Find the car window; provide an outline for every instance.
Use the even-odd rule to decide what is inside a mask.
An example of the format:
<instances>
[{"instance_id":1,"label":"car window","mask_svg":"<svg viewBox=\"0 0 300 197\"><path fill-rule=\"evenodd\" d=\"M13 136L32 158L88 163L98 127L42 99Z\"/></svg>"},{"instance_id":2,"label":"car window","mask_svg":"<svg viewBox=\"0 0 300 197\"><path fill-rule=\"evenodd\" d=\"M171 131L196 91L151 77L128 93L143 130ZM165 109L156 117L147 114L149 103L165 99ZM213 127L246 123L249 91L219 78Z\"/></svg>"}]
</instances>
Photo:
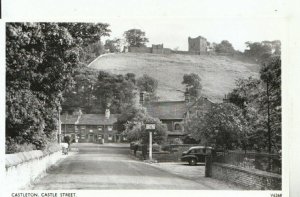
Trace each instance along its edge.
<instances>
[{"instance_id":1,"label":"car window","mask_svg":"<svg viewBox=\"0 0 300 197\"><path fill-rule=\"evenodd\" d=\"M193 153L192 154L196 153L196 149L192 149L192 151L191 149L189 153Z\"/></svg>"},{"instance_id":2,"label":"car window","mask_svg":"<svg viewBox=\"0 0 300 197\"><path fill-rule=\"evenodd\" d=\"M197 153L200 154L202 154L203 153L203 149L197 149Z\"/></svg>"}]
</instances>

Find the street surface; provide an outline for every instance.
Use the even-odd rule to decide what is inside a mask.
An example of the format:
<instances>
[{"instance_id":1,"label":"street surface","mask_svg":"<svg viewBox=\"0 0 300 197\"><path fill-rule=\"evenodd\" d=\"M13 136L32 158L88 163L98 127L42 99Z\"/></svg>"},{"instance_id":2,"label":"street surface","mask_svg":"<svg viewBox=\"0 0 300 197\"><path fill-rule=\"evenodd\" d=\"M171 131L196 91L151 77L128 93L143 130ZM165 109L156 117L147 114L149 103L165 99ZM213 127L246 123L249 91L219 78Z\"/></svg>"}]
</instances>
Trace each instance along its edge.
<instances>
[{"instance_id":1,"label":"street surface","mask_svg":"<svg viewBox=\"0 0 300 197\"><path fill-rule=\"evenodd\" d=\"M138 161L134 157L130 155L129 144L102 144L82 143L72 145L73 150L78 150L78 153L68 156L56 165L50 168L46 175L28 189L48 190L81 189L92 189L96 190L101 189L183 189L206 190L219 189L240 189L233 185L212 179L204 177L204 165L193 166L189 166L182 163L169 163L149 164L142 161Z\"/></svg>"}]
</instances>

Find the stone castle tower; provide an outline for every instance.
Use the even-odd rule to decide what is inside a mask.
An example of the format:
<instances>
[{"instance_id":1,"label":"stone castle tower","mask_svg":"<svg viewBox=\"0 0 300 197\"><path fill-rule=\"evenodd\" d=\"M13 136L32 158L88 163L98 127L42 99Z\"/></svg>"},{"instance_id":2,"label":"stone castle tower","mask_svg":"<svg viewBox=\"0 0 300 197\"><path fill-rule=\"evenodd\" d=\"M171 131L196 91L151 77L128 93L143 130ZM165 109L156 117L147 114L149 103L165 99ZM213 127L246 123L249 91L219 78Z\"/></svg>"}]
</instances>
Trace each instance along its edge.
<instances>
[{"instance_id":1,"label":"stone castle tower","mask_svg":"<svg viewBox=\"0 0 300 197\"><path fill-rule=\"evenodd\" d=\"M189 37L188 40L188 49L189 53L197 54L201 55L199 54L206 54L207 52L207 42L206 38L202 37L203 36L199 36L195 38L193 38Z\"/></svg>"}]
</instances>

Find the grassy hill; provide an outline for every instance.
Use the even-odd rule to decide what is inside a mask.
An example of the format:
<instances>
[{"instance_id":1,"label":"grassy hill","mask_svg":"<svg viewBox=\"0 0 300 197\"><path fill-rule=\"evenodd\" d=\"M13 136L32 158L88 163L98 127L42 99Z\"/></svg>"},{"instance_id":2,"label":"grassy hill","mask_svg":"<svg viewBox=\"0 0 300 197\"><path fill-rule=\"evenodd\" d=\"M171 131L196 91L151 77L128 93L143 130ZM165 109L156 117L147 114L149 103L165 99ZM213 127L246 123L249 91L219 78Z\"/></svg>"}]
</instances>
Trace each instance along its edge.
<instances>
[{"instance_id":1,"label":"grassy hill","mask_svg":"<svg viewBox=\"0 0 300 197\"><path fill-rule=\"evenodd\" d=\"M201 55L203 56L191 55L186 55L172 54L168 55L154 54L119 53L121 54L109 54L101 56L92 62L89 66L93 68L110 72L116 74L135 73L137 77L147 74L157 79L159 83L158 94L160 100L181 100L184 98L183 93L176 90L184 90L184 86L181 84L184 74L193 73L197 73L201 78L203 87L202 94L213 101L217 102L221 102L225 94L231 91L235 86L235 80L239 78L248 78L249 76L258 77L259 69L259 65L239 60L232 57Z\"/></svg>"}]
</instances>

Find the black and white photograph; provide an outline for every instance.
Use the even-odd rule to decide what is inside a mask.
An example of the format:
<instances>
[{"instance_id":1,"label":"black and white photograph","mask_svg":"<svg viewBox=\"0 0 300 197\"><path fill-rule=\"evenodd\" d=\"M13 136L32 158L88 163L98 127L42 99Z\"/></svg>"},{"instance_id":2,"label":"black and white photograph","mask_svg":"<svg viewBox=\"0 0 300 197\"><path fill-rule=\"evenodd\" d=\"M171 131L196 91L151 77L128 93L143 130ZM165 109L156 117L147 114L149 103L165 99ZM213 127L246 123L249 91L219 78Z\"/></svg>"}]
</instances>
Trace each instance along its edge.
<instances>
[{"instance_id":1,"label":"black and white photograph","mask_svg":"<svg viewBox=\"0 0 300 197\"><path fill-rule=\"evenodd\" d=\"M93 1L99 7L89 4L89 10L74 1L69 17L65 14L53 16L63 12L64 3L56 10L51 6L53 18L36 17L43 12L39 9L34 13L25 12L29 5L24 6L14 18L11 10L3 10L1 25L3 36L3 98L3 142L3 185L7 196L68 197L92 196L95 191L136 191L135 196L140 191L193 191L192 195L201 196L203 191L246 192L270 192L260 196L282 197L288 186L289 175L287 150L290 146L286 139L290 139L283 123L287 118L283 116L288 108L284 108L282 73L286 65L282 65L282 55L287 46L285 42L287 33L283 10L280 3L273 2L225 4L221 7L208 2L160 1ZM13 7L11 3L2 2L3 9Z\"/></svg>"}]
</instances>

